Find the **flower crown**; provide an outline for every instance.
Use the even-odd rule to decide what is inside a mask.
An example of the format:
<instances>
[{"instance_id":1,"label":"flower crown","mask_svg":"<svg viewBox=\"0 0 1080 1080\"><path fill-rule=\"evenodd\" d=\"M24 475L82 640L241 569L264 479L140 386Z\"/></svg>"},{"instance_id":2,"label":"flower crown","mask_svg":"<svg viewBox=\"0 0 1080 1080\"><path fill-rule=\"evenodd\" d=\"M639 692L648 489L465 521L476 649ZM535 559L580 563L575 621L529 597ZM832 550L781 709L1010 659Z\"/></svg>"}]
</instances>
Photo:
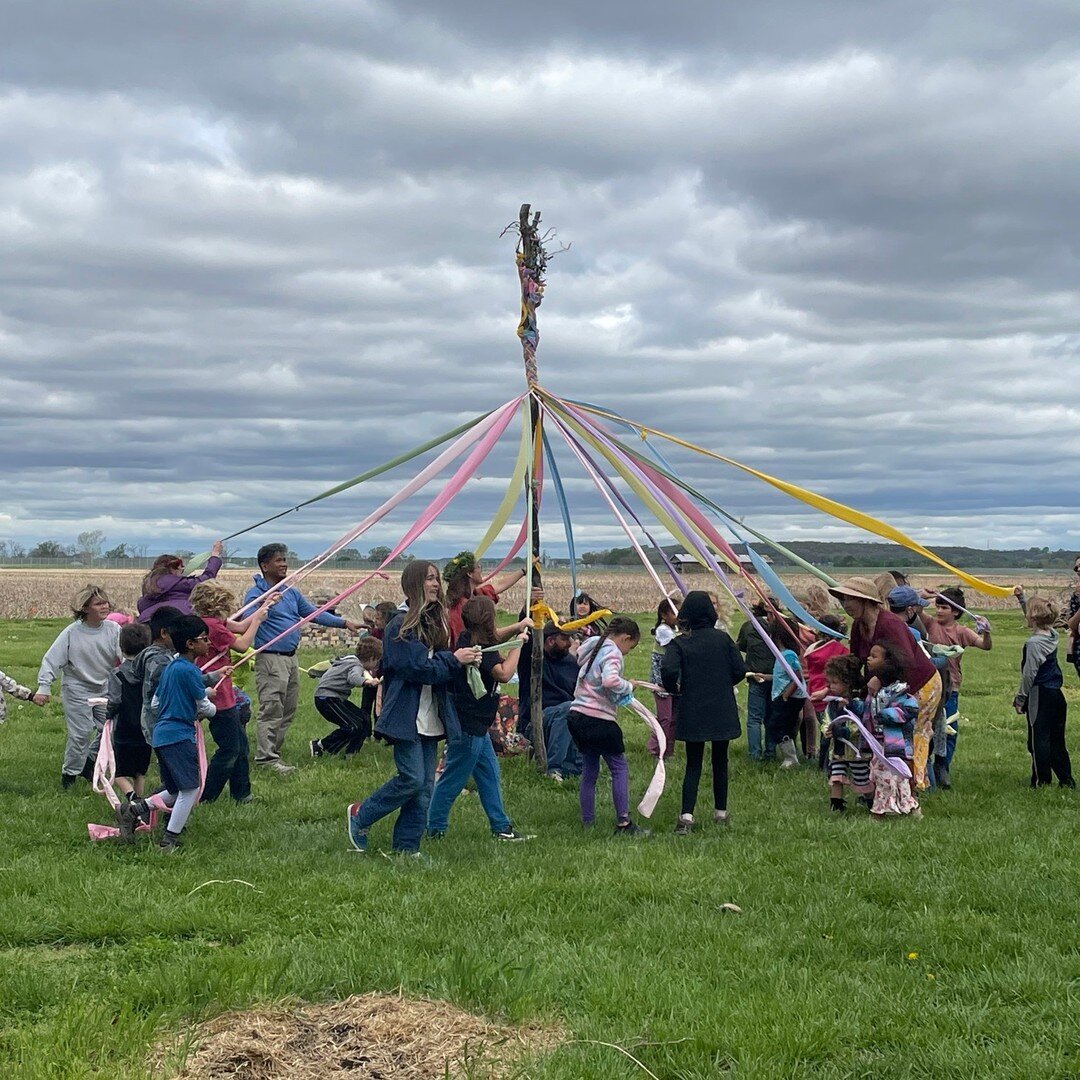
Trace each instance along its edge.
<instances>
[{"instance_id":1,"label":"flower crown","mask_svg":"<svg viewBox=\"0 0 1080 1080\"><path fill-rule=\"evenodd\" d=\"M449 583L461 572L471 573L476 567L476 557L473 551L463 551L447 562L443 569L444 580Z\"/></svg>"}]
</instances>

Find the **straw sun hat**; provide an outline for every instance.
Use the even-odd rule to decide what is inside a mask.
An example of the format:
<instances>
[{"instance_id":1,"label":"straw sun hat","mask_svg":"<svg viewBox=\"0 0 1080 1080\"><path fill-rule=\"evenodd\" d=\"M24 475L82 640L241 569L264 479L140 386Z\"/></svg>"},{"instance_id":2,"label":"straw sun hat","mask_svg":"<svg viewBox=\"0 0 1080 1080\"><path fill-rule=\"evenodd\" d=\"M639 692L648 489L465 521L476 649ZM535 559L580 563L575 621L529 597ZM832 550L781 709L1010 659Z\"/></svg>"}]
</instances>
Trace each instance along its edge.
<instances>
[{"instance_id":1,"label":"straw sun hat","mask_svg":"<svg viewBox=\"0 0 1080 1080\"><path fill-rule=\"evenodd\" d=\"M882 606L882 601L878 594L877 586L873 580L867 577L853 577L841 582L828 590L831 595L841 600L847 597L864 600Z\"/></svg>"}]
</instances>

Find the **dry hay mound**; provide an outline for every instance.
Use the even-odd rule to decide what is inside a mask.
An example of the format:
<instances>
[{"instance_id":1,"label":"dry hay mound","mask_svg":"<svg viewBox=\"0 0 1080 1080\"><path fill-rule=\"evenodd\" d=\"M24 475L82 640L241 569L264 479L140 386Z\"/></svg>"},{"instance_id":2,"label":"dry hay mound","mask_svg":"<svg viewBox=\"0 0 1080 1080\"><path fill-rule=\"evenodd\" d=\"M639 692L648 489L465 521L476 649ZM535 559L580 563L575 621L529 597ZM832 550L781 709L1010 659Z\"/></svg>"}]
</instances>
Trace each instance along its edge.
<instances>
[{"instance_id":1,"label":"dry hay mound","mask_svg":"<svg viewBox=\"0 0 1080 1080\"><path fill-rule=\"evenodd\" d=\"M255 1011L227 1013L208 1022L196 1030L183 1069L170 1074L178 1080L218 1080L229 1077L257 1080L292 1078L296 1080L431 1080L464 1075L494 1079L518 1075L522 1058L531 1053L554 1048L560 1037L549 1029L500 1026L444 1002L368 993L325 1005L300 1004Z\"/></svg>"}]
</instances>

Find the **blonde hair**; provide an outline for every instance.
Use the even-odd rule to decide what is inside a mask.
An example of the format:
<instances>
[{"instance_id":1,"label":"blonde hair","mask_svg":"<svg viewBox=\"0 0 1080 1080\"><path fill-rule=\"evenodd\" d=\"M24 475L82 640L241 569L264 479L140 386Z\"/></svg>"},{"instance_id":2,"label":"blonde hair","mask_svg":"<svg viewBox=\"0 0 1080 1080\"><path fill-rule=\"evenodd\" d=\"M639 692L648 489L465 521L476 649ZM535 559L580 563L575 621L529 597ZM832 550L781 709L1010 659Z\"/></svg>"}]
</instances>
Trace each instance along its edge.
<instances>
[{"instance_id":1,"label":"blonde hair","mask_svg":"<svg viewBox=\"0 0 1080 1080\"><path fill-rule=\"evenodd\" d=\"M889 593L895 588L897 584L895 579L890 572L885 572L874 576L873 581L878 595L883 605L887 607Z\"/></svg>"},{"instance_id":2,"label":"blonde hair","mask_svg":"<svg viewBox=\"0 0 1080 1080\"><path fill-rule=\"evenodd\" d=\"M237 599L227 586L211 580L199 584L191 591L190 600L192 610L197 616L226 619L239 607Z\"/></svg>"},{"instance_id":3,"label":"blonde hair","mask_svg":"<svg viewBox=\"0 0 1080 1080\"><path fill-rule=\"evenodd\" d=\"M71 607L74 618L78 620L85 620L89 606L93 601L101 599L108 603L112 607L111 599L100 585L88 584L74 594L71 600Z\"/></svg>"},{"instance_id":4,"label":"blonde hair","mask_svg":"<svg viewBox=\"0 0 1080 1080\"><path fill-rule=\"evenodd\" d=\"M797 596L809 613L819 619L830 611L830 597L824 586L819 581L812 581L805 586Z\"/></svg>"},{"instance_id":5,"label":"blonde hair","mask_svg":"<svg viewBox=\"0 0 1080 1080\"><path fill-rule=\"evenodd\" d=\"M1055 602L1047 597L1035 595L1027 603L1027 619L1032 626L1041 629L1049 629L1055 624L1059 616L1059 610Z\"/></svg>"}]
</instances>

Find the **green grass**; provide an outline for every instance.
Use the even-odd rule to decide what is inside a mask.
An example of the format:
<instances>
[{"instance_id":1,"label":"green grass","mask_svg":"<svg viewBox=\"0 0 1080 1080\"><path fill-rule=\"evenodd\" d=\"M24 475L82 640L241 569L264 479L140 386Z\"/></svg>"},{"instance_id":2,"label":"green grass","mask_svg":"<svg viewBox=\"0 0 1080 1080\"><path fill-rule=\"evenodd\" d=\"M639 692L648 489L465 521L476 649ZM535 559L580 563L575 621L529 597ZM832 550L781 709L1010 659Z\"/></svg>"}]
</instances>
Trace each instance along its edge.
<instances>
[{"instance_id":1,"label":"green grass","mask_svg":"<svg viewBox=\"0 0 1080 1080\"><path fill-rule=\"evenodd\" d=\"M293 997L317 1001L401 986L408 993L446 998L497 1019L560 1022L574 1041L527 1068L529 1078L629 1078L646 1074L604 1042L623 1045L664 1080L716 1077L1074 1077L1080 1075L1080 939L1074 907L1079 890L1076 793L1029 789L1023 722L1010 709L1022 633L1018 615L996 615L995 652L969 654L955 789L926 799L924 821L870 822L864 814L830 817L826 785L818 772L751 768L741 743L733 760L730 832L704 828L690 838L673 837L682 764L673 764L650 840L636 844L610 837L611 799L603 789L597 830L581 831L575 787L554 788L520 758L503 763L507 803L516 824L539 837L530 844L495 846L475 797L462 797L428 866L350 854L345 842L344 805L373 789L393 771L387 748L369 744L357 761L305 760L307 740L326 729L311 705L311 681L286 750L302 768L291 778L255 774L257 805L237 808L227 801L195 810L185 852L166 861L146 841L131 849L87 841L86 822L110 820L105 802L82 784L71 794L58 789L64 725L58 704L43 711L12 701L0 747L0 1075L24 1077L144 1077L148 1046L222 1010ZM31 683L40 657L62 621L0 623L0 668ZM652 771L642 724L626 717L635 799ZM631 675L647 673L648 645L631 654ZM374 846L389 848L389 824L373 829ZM720 911L728 900L743 908L742 916ZM698 813L707 810L707 776Z\"/></svg>"}]
</instances>

